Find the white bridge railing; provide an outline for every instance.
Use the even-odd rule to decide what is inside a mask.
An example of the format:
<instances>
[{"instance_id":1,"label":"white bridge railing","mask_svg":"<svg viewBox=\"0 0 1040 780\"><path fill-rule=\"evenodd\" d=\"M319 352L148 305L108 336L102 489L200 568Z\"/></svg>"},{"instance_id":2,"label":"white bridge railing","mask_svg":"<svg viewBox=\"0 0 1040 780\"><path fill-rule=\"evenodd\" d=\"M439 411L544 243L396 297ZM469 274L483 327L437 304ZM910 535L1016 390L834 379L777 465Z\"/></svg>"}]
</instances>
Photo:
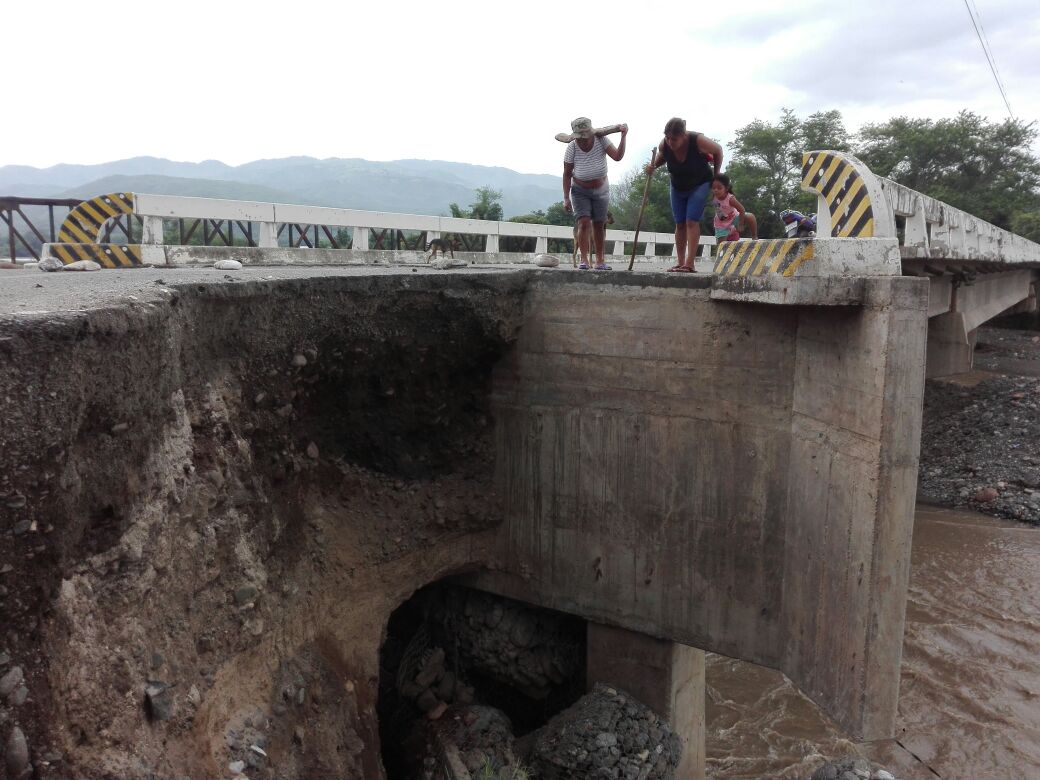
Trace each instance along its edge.
<instances>
[{"instance_id":1,"label":"white bridge railing","mask_svg":"<svg viewBox=\"0 0 1040 780\"><path fill-rule=\"evenodd\" d=\"M535 238L535 253L547 252L549 239L573 240L573 228L562 226L367 211L313 206L143 194L133 194L133 213L143 219L142 246L163 245L163 219L207 219L258 223L260 229L257 243L260 248L278 248L278 233L281 225L320 226L351 229L352 233L351 250L369 250L371 230L395 230L424 232L428 241L448 233L485 236L484 252L490 254L500 253L500 237ZM675 255L674 234L640 231L639 242L646 244L643 256L655 256L658 245L670 247L671 255ZM607 254L625 255L624 243L636 240L635 231L607 229ZM715 243L714 237L701 237L702 252L708 254Z\"/></svg>"},{"instance_id":2,"label":"white bridge railing","mask_svg":"<svg viewBox=\"0 0 1040 780\"><path fill-rule=\"evenodd\" d=\"M896 217L904 221L901 248L903 259L959 259L1008 264L1040 262L1040 245L1014 233L1000 228L973 215L883 177L878 177L887 201Z\"/></svg>"},{"instance_id":3,"label":"white bridge railing","mask_svg":"<svg viewBox=\"0 0 1040 780\"><path fill-rule=\"evenodd\" d=\"M348 241L342 230L349 231L349 249L308 259L323 262L409 262L415 259L415 246L446 235L483 236L482 248L475 253L490 262L527 262L525 256L548 252L550 239L573 247L573 227L368 211L301 205L115 192L81 203L70 211L55 242L45 246L45 251L66 265L79 260L95 260L105 267L202 262L196 248L165 240L166 220L201 220L206 245L218 235L224 245L232 244L235 224L249 236L249 244L263 250L262 262L302 262L301 256L284 253L278 235L288 227L290 249L297 248L302 240L314 245L321 227L336 250ZM885 273L965 274L1040 267L1040 244L999 228L950 205L873 174L861 161L843 152L815 151L803 155L802 188L818 196L817 236L821 239L890 239L900 239L899 252L881 261ZM820 273L827 263L806 261L818 254L800 238L775 242L725 242L715 257L715 273L740 275ZM102 244L102 230L107 221L135 214L142 220L141 244ZM672 233L640 232L641 257L675 256L675 239ZM408 231L413 249L388 249L378 253L371 245L372 231ZM850 249L851 243L840 242L843 259L835 260L844 273L872 273L879 271ZM635 231L607 229L607 255L625 256L625 244L636 241ZM526 239L523 252L503 251L502 239ZM701 236L699 255L713 255L714 236ZM300 231L300 242L291 238L294 229ZM207 221L216 232L207 235ZM315 240L303 237L312 229ZM254 240L253 224L260 229Z\"/></svg>"},{"instance_id":4,"label":"white bridge railing","mask_svg":"<svg viewBox=\"0 0 1040 780\"><path fill-rule=\"evenodd\" d=\"M1003 266L1040 263L1040 244L993 225L969 213L871 172L865 164L847 153L822 150L803 154L802 188L818 195L818 236L839 238L899 237L902 260L928 260L930 265L941 267L945 262L956 263L966 261L984 265L988 263Z\"/></svg>"}]
</instances>

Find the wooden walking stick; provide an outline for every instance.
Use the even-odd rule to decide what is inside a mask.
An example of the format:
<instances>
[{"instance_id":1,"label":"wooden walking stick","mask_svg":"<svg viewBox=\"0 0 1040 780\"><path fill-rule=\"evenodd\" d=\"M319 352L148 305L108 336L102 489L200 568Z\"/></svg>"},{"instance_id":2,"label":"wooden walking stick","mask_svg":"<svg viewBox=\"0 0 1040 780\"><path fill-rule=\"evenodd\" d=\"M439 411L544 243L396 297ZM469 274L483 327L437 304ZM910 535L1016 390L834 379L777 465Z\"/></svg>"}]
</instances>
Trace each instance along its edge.
<instances>
[{"instance_id":1,"label":"wooden walking stick","mask_svg":"<svg viewBox=\"0 0 1040 780\"><path fill-rule=\"evenodd\" d=\"M629 272L633 270L635 256L636 254L638 237L644 212L648 198L650 185L654 171L653 165L656 155L656 146L652 151L650 160L651 170L647 175L646 183L638 216L632 252L628 268Z\"/></svg>"}]
</instances>

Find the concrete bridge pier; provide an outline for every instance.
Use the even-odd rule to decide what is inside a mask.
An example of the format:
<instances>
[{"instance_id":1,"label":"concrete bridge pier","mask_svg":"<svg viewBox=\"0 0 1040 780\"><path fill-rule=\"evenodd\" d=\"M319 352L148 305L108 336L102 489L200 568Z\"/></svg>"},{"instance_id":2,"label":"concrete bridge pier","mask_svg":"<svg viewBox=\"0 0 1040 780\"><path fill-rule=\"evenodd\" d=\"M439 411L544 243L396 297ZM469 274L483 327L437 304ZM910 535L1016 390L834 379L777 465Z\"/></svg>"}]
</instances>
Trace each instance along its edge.
<instances>
[{"instance_id":1,"label":"concrete bridge pier","mask_svg":"<svg viewBox=\"0 0 1040 780\"><path fill-rule=\"evenodd\" d=\"M706 751L705 732L705 654L703 650L624 629L589 621L587 635L587 683L590 690L597 683L605 684L625 691L662 716L679 736L683 747L682 758L675 775L684 780L704 780Z\"/></svg>"},{"instance_id":2,"label":"concrete bridge pier","mask_svg":"<svg viewBox=\"0 0 1040 780\"><path fill-rule=\"evenodd\" d=\"M928 324L927 359L926 376L930 378L948 376L971 371L977 337L977 329L968 329L963 312L953 311L931 318Z\"/></svg>"}]
</instances>

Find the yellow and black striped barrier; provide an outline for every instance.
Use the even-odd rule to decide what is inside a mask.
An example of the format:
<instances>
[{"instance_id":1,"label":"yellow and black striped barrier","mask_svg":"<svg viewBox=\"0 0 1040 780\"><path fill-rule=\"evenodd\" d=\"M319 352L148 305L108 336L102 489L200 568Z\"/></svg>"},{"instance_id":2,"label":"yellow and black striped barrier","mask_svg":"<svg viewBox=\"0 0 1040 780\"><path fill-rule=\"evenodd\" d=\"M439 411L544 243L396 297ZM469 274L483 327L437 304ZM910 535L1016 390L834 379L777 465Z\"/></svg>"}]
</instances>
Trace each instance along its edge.
<instances>
[{"instance_id":1,"label":"yellow and black striped barrier","mask_svg":"<svg viewBox=\"0 0 1040 780\"><path fill-rule=\"evenodd\" d=\"M875 216L871 196L865 179L858 170L853 160L837 152L815 151L802 154L802 188L820 196L827 205L830 216L831 231L830 236L836 238L869 238L875 236Z\"/></svg>"},{"instance_id":2,"label":"yellow and black striped barrier","mask_svg":"<svg viewBox=\"0 0 1040 780\"><path fill-rule=\"evenodd\" d=\"M107 268L136 267L142 265L141 244L100 244L102 228L108 220L133 213L134 193L110 193L82 202L71 210L59 229L57 242L49 244L51 254L66 265L83 260L92 260Z\"/></svg>"},{"instance_id":3,"label":"yellow and black striped barrier","mask_svg":"<svg viewBox=\"0 0 1040 780\"><path fill-rule=\"evenodd\" d=\"M107 220L126 214L133 214L133 193L111 193L82 202L71 210L62 224L58 234L58 241L62 243L82 243L95 244L99 242L101 229Z\"/></svg>"},{"instance_id":4,"label":"yellow and black striped barrier","mask_svg":"<svg viewBox=\"0 0 1040 780\"><path fill-rule=\"evenodd\" d=\"M142 265L141 247L137 244L128 245L79 243L51 243L50 248L52 256L56 257L65 265L84 260L92 260L107 268L137 267Z\"/></svg>"},{"instance_id":5,"label":"yellow and black striped barrier","mask_svg":"<svg viewBox=\"0 0 1040 780\"><path fill-rule=\"evenodd\" d=\"M745 240L724 243L719 248L714 269L715 274L726 276L762 276L768 274L778 274L790 278L806 261L811 261L814 255L814 243L812 238Z\"/></svg>"}]
</instances>

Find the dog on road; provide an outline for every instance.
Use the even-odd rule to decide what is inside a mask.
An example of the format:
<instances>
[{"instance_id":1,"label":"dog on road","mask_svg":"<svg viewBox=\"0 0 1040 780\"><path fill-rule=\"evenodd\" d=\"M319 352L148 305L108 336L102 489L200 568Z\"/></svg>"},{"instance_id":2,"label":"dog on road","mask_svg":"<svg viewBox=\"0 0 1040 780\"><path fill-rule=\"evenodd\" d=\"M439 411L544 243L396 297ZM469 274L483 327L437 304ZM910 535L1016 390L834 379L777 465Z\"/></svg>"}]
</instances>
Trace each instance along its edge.
<instances>
[{"instance_id":1,"label":"dog on road","mask_svg":"<svg viewBox=\"0 0 1040 780\"><path fill-rule=\"evenodd\" d=\"M458 248L458 242L455 240L450 241L442 238L436 238L431 240L426 244L425 249L427 262L436 257L439 251L442 257L447 251L450 255L454 260L454 248Z\"/></svg>"}]
</instances>

